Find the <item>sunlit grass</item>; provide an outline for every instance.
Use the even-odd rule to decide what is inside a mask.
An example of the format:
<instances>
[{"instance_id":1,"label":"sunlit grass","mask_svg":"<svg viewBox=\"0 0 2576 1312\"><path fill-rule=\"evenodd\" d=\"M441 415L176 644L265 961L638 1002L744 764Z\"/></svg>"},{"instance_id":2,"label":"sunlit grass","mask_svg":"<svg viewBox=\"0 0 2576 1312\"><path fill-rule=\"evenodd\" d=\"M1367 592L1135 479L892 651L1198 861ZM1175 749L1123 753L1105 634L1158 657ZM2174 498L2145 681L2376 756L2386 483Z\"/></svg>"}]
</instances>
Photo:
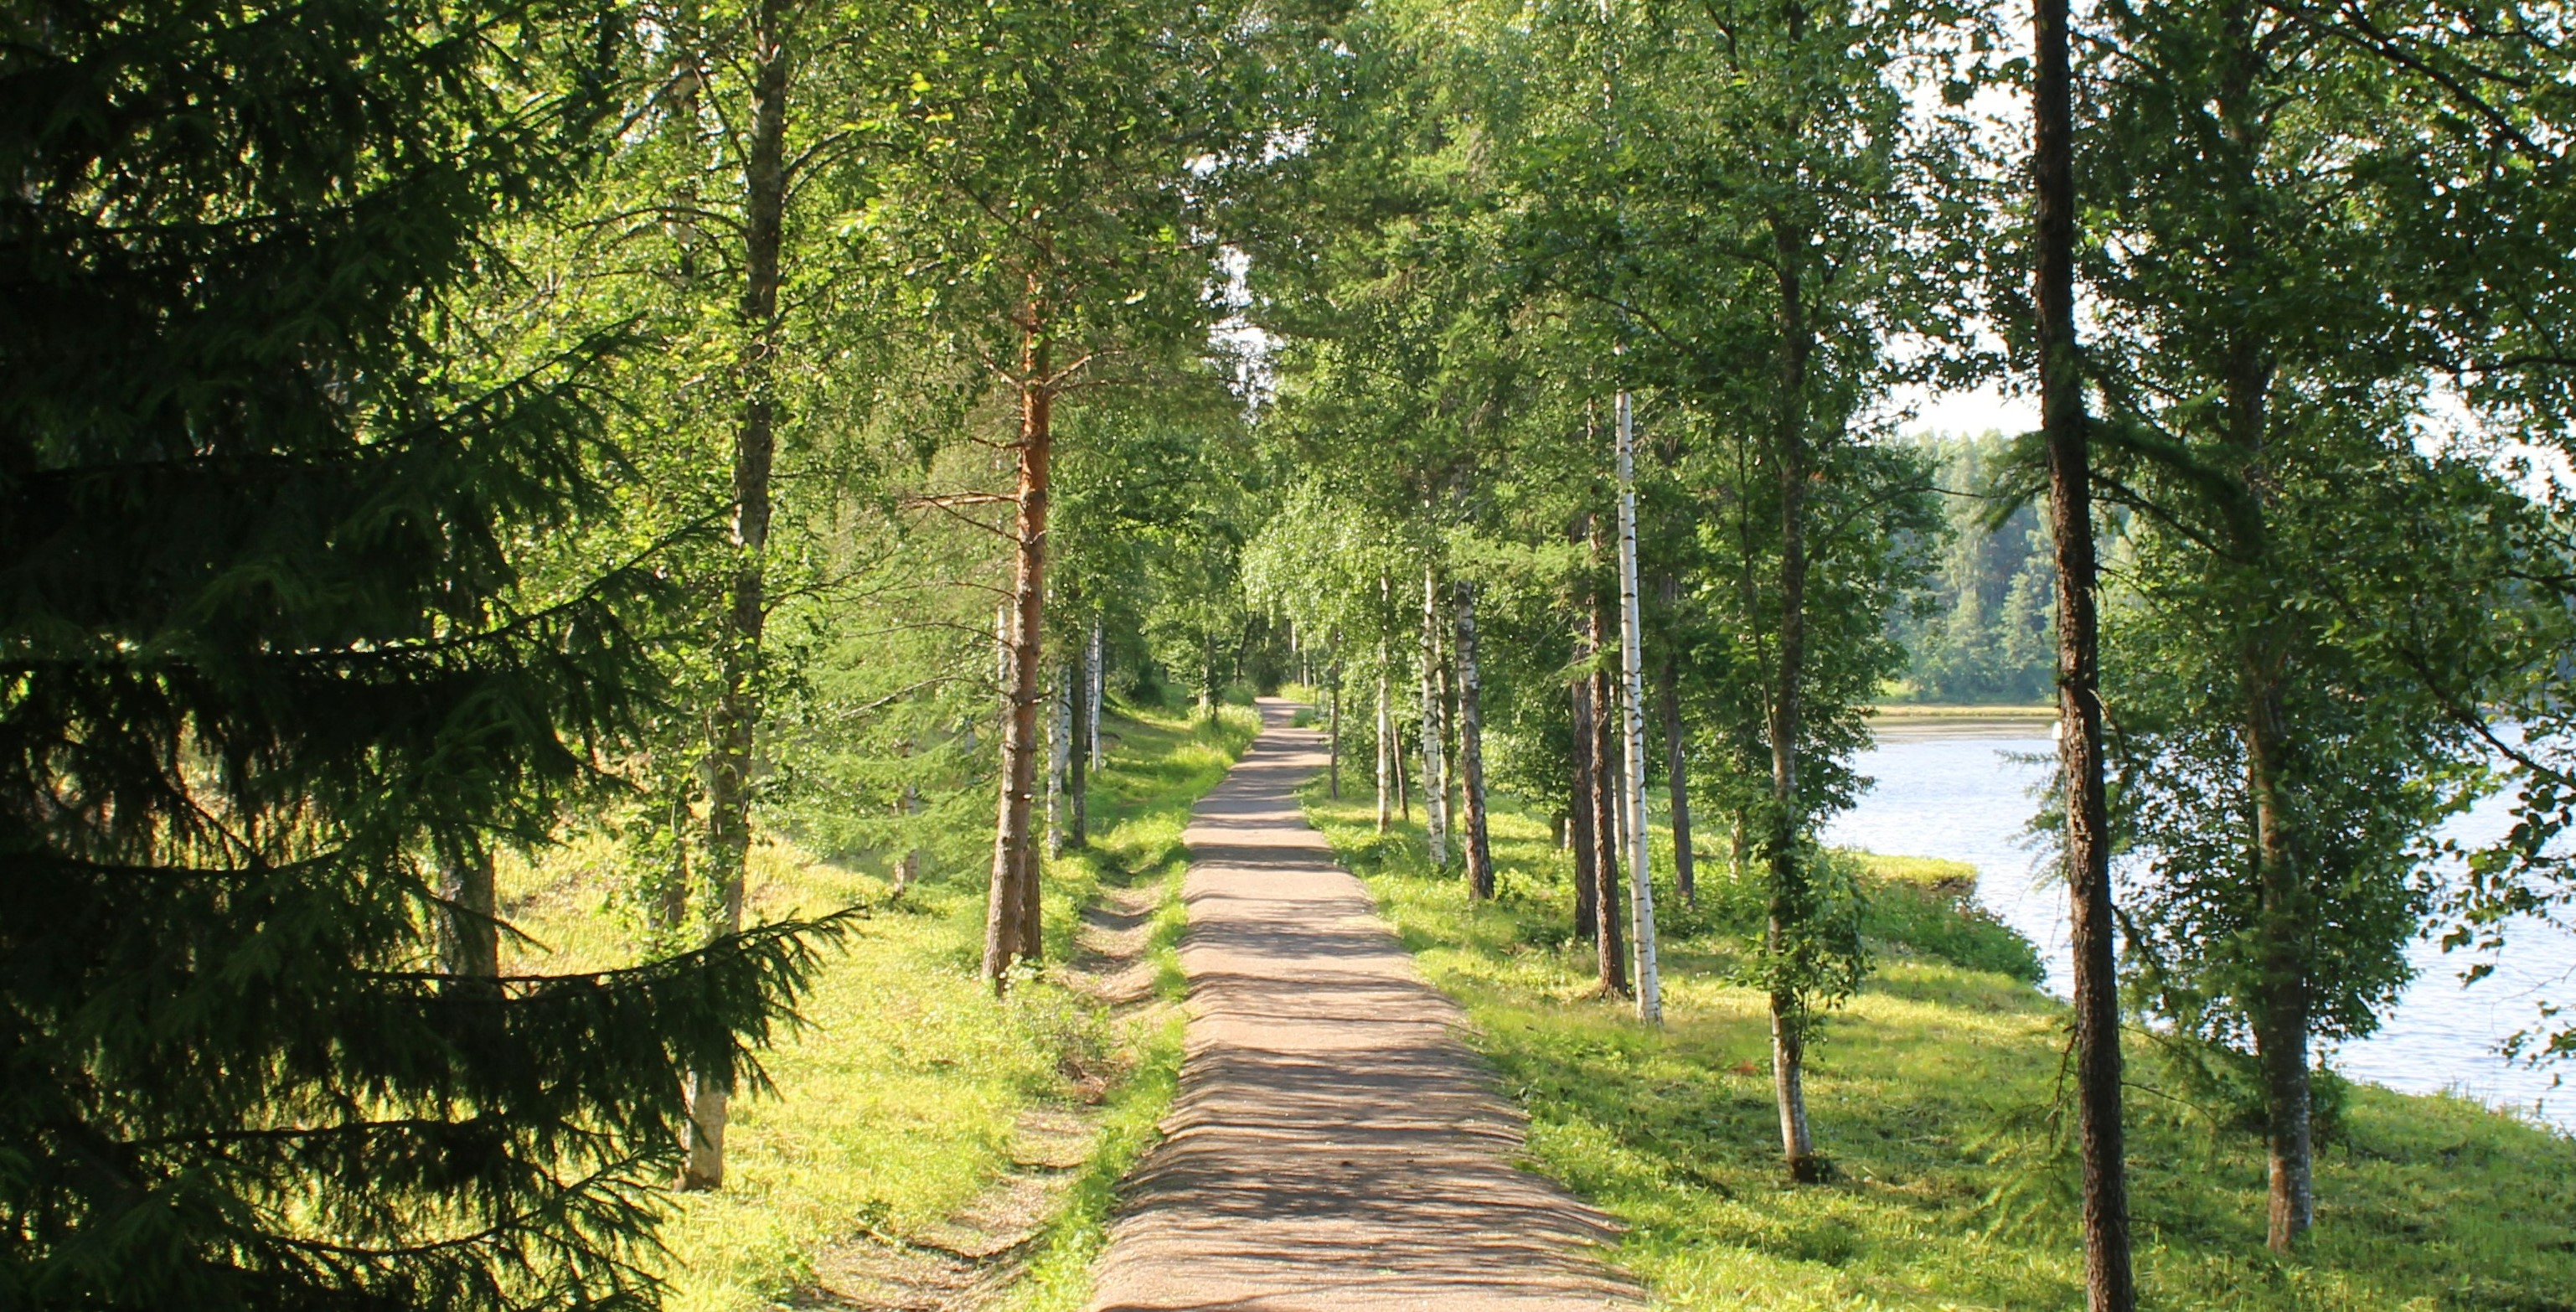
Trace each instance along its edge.
<instances>
[{"instance_id":1,"label":"sunlit grass","mask_svg":"<svg viewBox=\"0 0 2576 1312\"><path fill-rule=\"evenodd\" d=\"M1009 1168L1017 1118L1028 1107L1074 1099L1086 1079L1112 1076L1101 1136L1040 1246L1025 1293L1030 1307L1078 1306L1087 1293L1088 1263L1105 1227L1110 1187L1147 1145L1177 1076L1178 1030L1169 1018L1121 1024L1097 1001L1040 977L995 1000L978 979L985 878L974 868L932 875L894 902L882 871L821 861L785 842L771 842L754 851L746 899L754 921L861 905L872 911L822 971L801 1010L807 1024L763 1059L776 1090L736 1101L728 1137L728 1181L720 1193L679 1196L663 1236L675 1310L721 1312L776 1306L812 1284L817 1250L869 1232L901 1234L953 1215ZM1092 847L1046 864L1047 957L1060 962L1074 949L1080 911L1108 884L1157 886L1173 911L1186 854L1180 838L1192 802L1220 779L1258 727L1255 714L1230 708L1214 728L1183 713L1120 715L1103 724L1111 745L1091 787ZM539 868L505 871L504 906L533 941L514 951L518 969L575 970L632 960L637 934L610 845L589 841L568 846ZM1167 958L1173 932L1154 939Z\"/></svg>"},{"instance_id":2,"label":"sunlit grass","mask_svg":"<svg viewBox=\"0 0 2576 1312\"><path fill-rule=\"evenodd\" d=\"M1913 912L1872 922L1872 933L1919 935L1931 945L1879 942L1877 972L1810 1056L1809 1109L1818 1144L1837 1168L1829 1185L1791 1186L1780 1169L1762 998L1725 978L1737 958L1721 913L1667 906L1665 1029L1650 1032L1622 1005L1593 998L1590 945L1571 943L1569 865L1541 821L1505 806L1493 819L1502 898L1473 905L1460 877L1427 870L1416 825L1381 838L1365 801L1328 802L1310 789L1308 811L1370 886L1431 979L1467 1006L1477 1042L1530 1113L1531 1161L1632 1227L1615 1255L1676 1309L2079 1309L2083 1304L2072 1164L2056 1131L2065 1010L2012 974L1965 968L1941 953L1979 960L1996 952L1987 928L1931 925ZM2576 1309L2576 1142L2457 1099L2354 1090L2339 1138L2318 1159L2319 1230L2303 1255L2276 1261L2263 1248L2264 1168L2259 1142L2216 1129L2164 1088L2142 1050L2131 1061L2130 1155L2143 1305L2174 1310ZM1871 859L1880 897L1915 891L1949 872ZM1723 884L1724 862L1702 861L1703 886Z\"/></svg>"}]
</instances>

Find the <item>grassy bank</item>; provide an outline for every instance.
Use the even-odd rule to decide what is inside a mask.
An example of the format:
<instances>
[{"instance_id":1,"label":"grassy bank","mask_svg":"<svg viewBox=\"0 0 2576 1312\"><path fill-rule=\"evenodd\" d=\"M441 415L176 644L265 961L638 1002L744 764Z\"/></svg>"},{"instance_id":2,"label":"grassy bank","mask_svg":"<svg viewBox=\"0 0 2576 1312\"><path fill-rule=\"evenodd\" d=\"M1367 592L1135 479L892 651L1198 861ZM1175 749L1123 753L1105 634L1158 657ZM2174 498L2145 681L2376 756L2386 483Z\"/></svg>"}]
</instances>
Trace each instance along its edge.
<instances>
[{"instance_id":1,"label":"grassy bank","mask_svg":"<svg viewBox=\"0 0 2576 1312\"><path fill-rule=\"evenodd\" d=\"M1668 1028L1653 1033L1590 994L1589 946L1567 943L1571 894L1544 822L1505 810L1493 822L1502 897L1472 906L1459 879L1425 869L1416 828L1380 839L1363 802L1331 803L1310 791L1308 812L1374 892L1431 979L1466 1005L1479 1043L1529 1112L1533 1162L1631 1227L1616 1257L1678 1308L2057 1309L2083 1306L2072 1169L2056 1108L2066 1018L1993 923L1959 915L1939 863L1873 862L1870 927L1879 966L1810 1056L1809 1109L1820 1147L1836 1165L1831 1184L1790 1187L1779 1169L1762 998L1725 981L1734 960L1724 912L1670 907L1663 941ZM2319 1226L2307 1252L2283 1262L2263 1249L2264 1163L2258 1141L2218 1123L2141 1048L2131 1066L2132 1187L2143 1303L2166 1309L2543 1310L2576 1308L2576 1143L2461 1100L2352 1088L2318 1168Z\"/></svg>"},{"instance_id":2,"label":"grassy bank","mask_svg":"<svg viewBox=\"0 0 2576 1312\"><path fill-rule=\"evenodd\" d=\"M1009 1170L1021 1113L1051 1104L1098 1106L1101 1128L1040 1241L1017 1300L1027 1307L1079 1306L1116 1180L1149 1143L1177 1072L1180 1034L1172 1015L1121 1022L1098 998L1042 978L996 1001L976 979L983 922L983 878L977 870L926 879L893 903L880 871L819 860L784 843L755 851L747 894L753 920L859 905L875 909L824 969L802 1012L809 1024L765 1058L776 1092L737 1101L728 1138L729 1180L721 1193L681 1197L664 1235L676 1310L718 1312L776 1306L815 1286L817 1255L830 1244L869 1234L902 1239L953 1216ZM1117 717L1115 749L1091 784L1092 848L1047 863L1048 959L1062 961L1073 950L1082 910L1110 887L1159 887L1166 906L1148 946L1166 951L1177 936L1177 885L1186 860L1180 837L1191 802L1217 782L1257 729L1257 716L1233 709L1213 728L1180 712ZM606 846L574 846L539 868L506 873L506 910L539 945L522 947L517 969L571 969L625 960L636 935Z\"/></svg>"}]
</instances>

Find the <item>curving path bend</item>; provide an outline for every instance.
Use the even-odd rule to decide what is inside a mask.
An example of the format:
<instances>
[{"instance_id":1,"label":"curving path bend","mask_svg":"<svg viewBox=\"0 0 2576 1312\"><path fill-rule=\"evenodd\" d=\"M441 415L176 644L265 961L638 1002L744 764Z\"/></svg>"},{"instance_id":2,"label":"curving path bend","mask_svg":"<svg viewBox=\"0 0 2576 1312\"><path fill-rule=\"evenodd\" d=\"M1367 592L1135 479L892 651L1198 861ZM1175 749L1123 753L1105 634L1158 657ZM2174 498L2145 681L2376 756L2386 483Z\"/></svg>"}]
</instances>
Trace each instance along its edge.
<instances>
[{"instance_id":1,"label":"curving path bend","mask_svg":"<svg viewBox=\"0 0 2576 1312\"><path fill-rule=\"evenodd\" d=\"M1589 1251L1615 1234L1609 1219L1512 1163L1522 1147L1522 1121L1482 1061L1455 1036L1461 1012L1423 981L1357 880L1336 866L1322 837L1304 822L1293 789L1326 763L1322 733L1288 727L1293 706L1265 698L1263 732L1226 781L1200 802L1186 837L1194 856L1184 887L1190 922L1180 953L1190 984L1187 1057L1166 1137L1128 1182L1123 1211L1097 1270L1096 1312L1471 1312L1560 1312L1643 1306L1638 1290Z\"/></svg>"}]
</instances>

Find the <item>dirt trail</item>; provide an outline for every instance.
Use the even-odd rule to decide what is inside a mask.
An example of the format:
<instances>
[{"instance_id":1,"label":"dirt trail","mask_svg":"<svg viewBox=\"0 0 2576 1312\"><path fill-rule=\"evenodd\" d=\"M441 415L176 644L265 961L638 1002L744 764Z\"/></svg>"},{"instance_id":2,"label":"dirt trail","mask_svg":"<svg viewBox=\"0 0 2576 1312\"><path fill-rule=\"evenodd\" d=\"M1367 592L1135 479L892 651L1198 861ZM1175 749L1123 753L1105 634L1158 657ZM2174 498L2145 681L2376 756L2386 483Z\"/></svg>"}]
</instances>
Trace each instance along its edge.
<instances>
[{"instance_id":1,"label":"dirt trail","mask_svg":"<svg viewBox=\"0 0 2576 1312\"><path fill-rule=\"evenodd\" d=\"M1624 1308L1643 1305L1636 1288L1585 1250L1612 1236L1608 1219L1511 1163L1521 1148L1521 1120L1482 1062L1453 1035L1461 1013L1422 980L1357 881L1334 864L1322 837L1305 824L1292 790L1325 763L1321 733L1287 727L1292 707L1264 701L1265 731L1229 778L1200 803L1187 837L1194 859L1184 887L1191 922L1181 953L1191 987L1186 1067L1166 1139L1138 1170L1098 1271L1098 1312L1247 1312Z\"/></svg>"}]
</instances>

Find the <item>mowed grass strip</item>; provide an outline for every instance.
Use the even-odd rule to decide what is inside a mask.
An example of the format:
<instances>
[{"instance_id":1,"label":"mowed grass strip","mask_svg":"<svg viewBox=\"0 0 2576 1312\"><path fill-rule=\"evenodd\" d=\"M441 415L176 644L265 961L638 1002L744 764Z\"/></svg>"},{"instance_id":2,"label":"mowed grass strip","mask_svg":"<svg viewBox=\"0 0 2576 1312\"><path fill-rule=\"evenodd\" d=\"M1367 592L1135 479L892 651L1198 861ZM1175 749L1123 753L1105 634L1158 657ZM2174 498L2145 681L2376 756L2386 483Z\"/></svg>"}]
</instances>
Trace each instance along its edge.
<instances>
[{"instance_id":1,"label":"mowed grass strip","mask_svg":"<svg viewBox=\"0 0 2576 1312\"><path fill-rule=\"evenodd\" d=\"M1429 977L1468 1009L1476 1042L1530 1114L1531 1163L1631 1226L1616 1256L1670 1307L1692 1309L2077 1309L2083 1305L2069 1108L2060 1103L2067 1011L2032 985L2028 948L1940 895L1955 873L1934 863L1864 860L1877 970L1810 1054L1809 1115L1836 1177L1824 1186L1790 1186L1779 1168L1764 999L1728 980L1737 960L1724 861L1702 860L1702 908L1673 906L1664 863L1666 1028L1653 1032L1592 993L1591 945L1570 942L1570 865L1542 821L1499 798L1492 828L1502 896L1485 906L1468 902L1461 877L1428 870L1417 823L1382 838L1358 789L1336 804L1309 790L1308 812L1374 893ZM2133 1036L2129 1130L2142 1305L2170 1309L2561 1312L2576 1308L2576 1141L2459 1099L2350 1088L2335 1136L2318 1159L2319 1226L2303 1254L2280 1261L2263 1249L2264 1153L2255 1136L2222 1123L2166 1078L2146 1039Z\"/></svg>"},{"instance_id":2,"label":"mowed grass strip","mask_svg":"<svg viewBox=\"0 0 2576 1312\"><path fill-rule=\"evenodd\" d=\"M1101 1099L1102 1128L1039 1244L1014 1303L1031 1308L1077 1307L1087 1295L1089 1257L1099 1249L1115 1182L1145 1149L1172 1094L1180 1055L1177 1016L1118 1022L1098 1000L1040 976L997 1001L977 978L986 893L980 869L934 874L893 902L880 862L838 864L773 840L753 852L746 901L754 922L857 905L872 909L841 950L831 953L801 1011L806 1023L762 1059L775 1091L736 1100L728 1136L728 1181L720 1193L674 1196L662 1268L678 1312L726 1312L782 1306L813 1286L818 1250L866 1234L900 1238L957 1213L1010 1169L1017 1119L1029 1107ZM1257 714L1229 706L1215 725L1180 712L1131 711L1103 724L1113 748L1091 784L1092 845L1045 866L1048 960L1063 961L1074 950L1081 912L1108 885L1157 887L1165 903L1150 948L1168 959L1177 934L1178 882L1187 862L1181 836L1192 803L1219 782L1259 728ZM572 843L538 867L504 871L503 901L529 939L510 966L522 970L575 970L631 961L639 927L607 842Z\"/></svg>"}]
</instances>

